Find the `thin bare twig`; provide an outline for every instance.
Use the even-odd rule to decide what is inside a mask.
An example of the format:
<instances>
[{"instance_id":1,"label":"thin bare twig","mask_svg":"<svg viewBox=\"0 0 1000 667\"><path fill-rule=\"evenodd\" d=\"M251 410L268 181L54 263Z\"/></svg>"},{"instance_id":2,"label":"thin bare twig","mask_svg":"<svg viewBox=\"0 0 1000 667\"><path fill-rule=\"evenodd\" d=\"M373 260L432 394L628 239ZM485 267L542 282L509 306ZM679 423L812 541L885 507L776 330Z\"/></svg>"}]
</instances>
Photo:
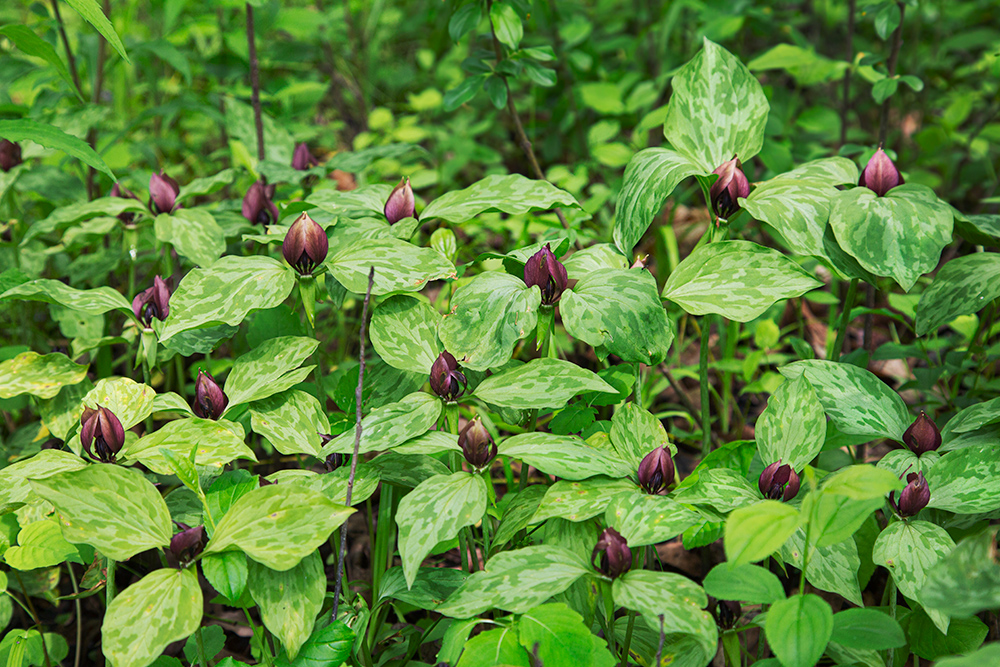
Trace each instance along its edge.
<instances>
[{"instance_id":1,"label":"thin bare twig","mask_svg":"<svg viewBox=\"0 0 1000 667\"><path fill-rule=\"evenodd\" d=\"M659 618L660 622L659 637L659 642L655 664L658 666L662 664L662 653L665 641L664 620L664 615L660 613Z\"/></svg>"},{"instance_id":2,"label":"thin bare twig","mask_svg":"<svg viewBox=\"0 0 1000 667\"><path fill-rule=\"evenodd\" d=\"M73 80L79 94L82 95L82 90L76 64L75 58L71 48L61 15L57 0L49 0L57 23L60 36L67 54L68 66Z\"/></svg>"},{"instance_id":3,"label":"thin bare twig","mask_svg":"<svg viewBox=\"0 0 1000 667\"><path fill-rule=\"evenodd\" d=\"M850 82L852 74L854 58L854 44L856 0L849 0L846 48L846 59L848 63L848 67L845 71L843 79L842 105L841 112L841 120L840 147L846 143L847 133L847 119L850 106Z\"/></svg>"},{"instance_id":4,"label":"thin bare twig","mask_svg":"<svg viewBox=\"0 0 1000 667\"><path fill-rule=\"evenodd\" d=\"M104 69L107 56L107 40L99 35L96 68L94 75L94 84L92 93L92 102L95 106L100 104L104 81ZM96 196L95 184L96 170L93 166L88 169L86 186L89 200L93 200ZM96 151L97 133L97 127L93 127L88 131L87 142ZM111 16L110 0L103 0L103 10L106 15Z\"/></svg>"},{"instance_id":5,"label":"thin bare twig","mask_svg":"<svg viewBox=\"0 0 1000 667\"><path fill-rule=\"evenodd\" d=\"M905 6L903 2L897 0L897 4L900 12L899 22L892 36L892 44L890 54L887 63L887 76L891 78L895 77L897 68L898 58L901 46L902 38L902 33L905 16ZM888 97L883 101L880 114L879 135L879 146L883 145L886 141L888 129L888 114L891 97Z\"/></svg>"},{"instance_id":6,"label":"thin bare twig","mask_svg":"<svg viewBox=\"0 0 1000 667\"><path fill-rule=\"evenodd\" d=\"M264 136L260 98L259 65L255 42L253 7L247 2L246 7L246 28L250 65L250 69L252 92L251 99L254 112L257 141L257 156L259 162L263 162L265 158Z\"/></svg>"},{"instance_id":7,"label":"thin bare twig","mask_svg":"<svg viewBox=\"0 0 1000 667\"><path fill-rule=\"evenodd\" d=\"M363 304L362 318L360 327L359 376L356 392L356 420L355 439L347 485L345 504L350 507L358 460L362 429L362 402L365 367L365 350L366 326L375 270L373 265L369 273L367 290ZM337 619L344 572L344 563L346 552L347 531L345 525L341 531L341 536L335 585L332 617L334 621Z\"/></svg>"}]
</instances>

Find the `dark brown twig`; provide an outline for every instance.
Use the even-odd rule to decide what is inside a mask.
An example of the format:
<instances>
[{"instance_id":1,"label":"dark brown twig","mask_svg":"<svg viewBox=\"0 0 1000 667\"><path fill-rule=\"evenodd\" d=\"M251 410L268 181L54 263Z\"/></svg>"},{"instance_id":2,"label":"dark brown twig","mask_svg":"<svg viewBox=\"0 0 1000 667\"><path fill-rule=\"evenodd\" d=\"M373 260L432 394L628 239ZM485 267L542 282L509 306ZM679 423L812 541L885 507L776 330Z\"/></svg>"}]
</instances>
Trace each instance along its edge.
<instances>
[{"instance_id":1,"label":"dark brown twig","mask_svg":"<svg viewBox=\"0 0 1000 667\"><path fill-rule=\"evenodd\" d=\"M92 94L92 102L95 106L100 104L104 81L104 69L107 56L107 41L101 34L98 38L98 46L96 68L94 75L94 82ZM88 169L86 188L87 186L88 199L93 200L96 196L95 184L96 170L93 166ZM93 127L88 131L87 142L96 151L97 133L97 127ZM103 12L110 17L110 0L103 0Z\"/></svg>"},{"instance_id":2,"label":"dark brown twig","mask_svg":"<svg viewBox=\"0 0 1000 667\"><path fill-rule=\"evenodd\" d=\"M905 6L903 2L897 2L900 13L899 19L899 23L893 33L892 42L889 58L887 62L887 76L891 78L895 77L897 68L898 58L902 40L902 33L905 16ZM888 114L891 97L884 99L881 109L879 128L879 146L883 145L886 141L888 129Z\"/></svg>"},{"instance_id":3,"label":"dark brown twig","mask_svg":"<svg viewBox=\"0 0 1000 667\"><path fill-rule=\"evenodd\" d=\"M362 402L365 367L365 350L366 326L375 270L373 265L369 273L367 290L363 304L362 318L360 328L359 377L356 392L356 420L355 439L347 485L345 504L350 508L359 454L360 443L362 432ZM335 622L338 615L344 570L344 563L346 552L347 529L345 525L341 531L341 536L335 585L332 618Z\"/></svg>"},{"instance_id":4,"label":"dark brown twig","mask_svg":"<svg viewBox=\"0 0 1000 667\"><path fill-rule=\"evenodd\" d=\"M73 80L78 92L82 95L82 90L76 64L75 58L71 48L61 15L57 0L49 0L57 23L60 36L67 54L68 66Z\"/></svg>"},{"instance_id":5,"label":"dark brown twig","mask_svg":"<svg viewBox=\"0 0 1000 667\"><path fill-rule=\"evenodd\" d=\"M848 7L848 15L846 49L846 59L848 63L848 67L845 71L843 81L841 116L841 120L840 147L846 143L847 133L847 119L850 106L850 81L853 73L854 51L855 18L856 6L856 0L849 0Z\"/></svg>"},{"instance_id":6,"label":"dark brown twig","mask_svg":"<svg viewBox=\"0 0 1000 667\"><path fill-rule=\"evenodd\" d=\"M246 28L249 56L252 92L251 99L254 112L257 141L257 156L259 162L263 162L265 158L264 136L260 98L259 65L255 42L253 7L247 2L246 7Z\"/></svg>"}]
</instances>

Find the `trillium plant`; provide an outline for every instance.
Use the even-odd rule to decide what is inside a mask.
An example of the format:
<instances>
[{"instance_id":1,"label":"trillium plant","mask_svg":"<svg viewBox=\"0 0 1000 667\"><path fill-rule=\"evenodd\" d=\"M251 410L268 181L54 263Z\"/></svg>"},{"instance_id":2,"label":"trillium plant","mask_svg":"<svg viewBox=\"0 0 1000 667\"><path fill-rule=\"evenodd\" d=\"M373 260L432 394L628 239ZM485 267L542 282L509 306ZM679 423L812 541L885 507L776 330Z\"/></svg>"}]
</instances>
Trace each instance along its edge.
<instances>
[{"instance_id":1,"label":"trillium plant","mask_svg":"<svg viewBox=\"0 0 1000 667\"><path fill-rule=\"evenodd\" d=\"M457 109L484 89L524 150L504 168L485 170L435 154L435 169L466 181L450 190L406 161L413 144L373 141L389 122L374 108L351 150L326 151L262 113L253 13L283 17L281 3L246 4L252 107L225 95L203 106L228 118L224 171L188 179L191 163L133 172L104 164L126 148L85 141L30 120L0 121L0 200L12 220L1 251L0 310L11 324L0 350L0 408L4 417L0 474L0 659L11 665L104 664L127 667L455 665L750 667L997 665L1000 597L1000 401L996 376L1000 270L994 226L953 209L879 136L858 135L857 151L837 154L815 145L799 165L779 141L793 102L716 42L700 39L691 61L648 84L665 105L636 137L596 203L569 169L546 181L514 103L517 76L544 83L553 71L538 63L587 39L567 27L557 49L520 47L528 3L491 1L449 5L452 40L486 25L458 90L424 104ZM19 197L30 184L59 177L53 149L85 161L95 195L49 205ZM166 38L139 49L119 38L94 2L68 2L123 56L188 62ZM337 106L372 103L339 73L333 87L269 89L264 102L295 107L305 96L335 94ZM37 59L63 64L53 46L20 25L0 29ZM179 113L181 76L152 91L161 116ZM962 229L975 229L976 252L957 253ZM346 4L347 32L372 30ZM679 237L677 200L695 222ZM425 137L404 124L395 129L400 143ZM850 67L887 78L864 59ZM474 143L478 125L452 139Z\"/></svg>"}]
</instances>

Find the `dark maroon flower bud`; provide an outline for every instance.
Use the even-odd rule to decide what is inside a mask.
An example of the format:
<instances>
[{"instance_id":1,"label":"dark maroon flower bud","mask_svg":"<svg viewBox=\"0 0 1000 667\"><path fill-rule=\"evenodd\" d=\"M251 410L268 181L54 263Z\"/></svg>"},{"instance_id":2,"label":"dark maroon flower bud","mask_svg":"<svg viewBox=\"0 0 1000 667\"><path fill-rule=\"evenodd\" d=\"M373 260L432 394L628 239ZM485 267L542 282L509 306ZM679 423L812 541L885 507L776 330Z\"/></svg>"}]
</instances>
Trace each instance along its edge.
<instances>
[{"instance_id":1,"label":"dark maroon flower bud","mask_svg":"<svg viewBox=\"0 0 1000 667\"><path fill-rule=\"evenodd\" d=\"M277 208L270 198L273 194L273 187L264 185L261 181L256 181L248 190L242 202L242 215L253 224L275 224L278 220L279 214Z\"/></svg>"},{"instance_id":2,"label":"dark maroon flower bud","mask_svg":"<svg viewBox=\"0 0 1000 667\"><path fill-rule=\"evenodd\" d=\"M150 200L150 208L153 213L169 213L173 211L176 205L176 200L180 191L180 187L176 180L167 175L161 170L160 174L152 174L150 180L149 186Z\"/></svg>"},{"instance_id":3,"label":"dark maroon flower bud","mask_svg":"<svg viewBox=\"0 0 1000 667\"><path fill-rule=\"evenodd\" d=\"M713 183L710 189L710 197L713 208L717 216L723 219L728 219L741 208L737 198L749 196L749 183L741 167L740 161L735 157L731 160L724 163L714 170L712 174L716 174L720 177Z\"/></svg>"},{"instance_id":4,"label":"dark maroon flower bud","mask_svg":"<svg viewBox=\"0 0 1000 667\"><path fill-rule=\"evenodd\" d=\"M199 369L199 372L195 388L195 399L193 405L193 411L199 418L218 420L226 410L229 400L225 393L211 375Z\"/></svg>"},{"instance_id":5,"label":"dark maroon flower bud","mask_svg":"<svg viewBox=\"0 0 1000 667\"><path fill-rule=\"evenodd\" d=\"M904 183L903 178L891 159L879 146L866 165L859 178L859 186L867 187L881 197L893 188Z\"/></svg>"},{"instance_id":6,"label":"dark maroon flower bud","mask_svg":"<svg viewBox=\"0 0 1000 667\"><path fill-rule=\"evenodd\" d=\"M88 455L99 460L104 463L112 463L116 462L116 456L124 444L125 436L123 426L117 417L107 408L99 406L96 410L85 406L81 419L81 443Z\"/></svg>"},{"instance_id":7,"label":"dark maroon flower bud","mask_svg":"<svg viewBox=\"0 0 1000 667\"><path fill-rule=\"evenodd\" d=\"M799 491L800 483L799 477L791 467L787 464L782 465L780 459L765 468L759 479L759 490L766 499L788 501L795 497Z\"/></svg>"},{"instance_id":8,"label":"dark maroon flower bud","mask_svg":"<svg viewBox=\"0 0 1000 667\"><path fill-rule=\"evenodd\" d=\"M384 213L390 225L409 217L416 217L415 204L415 197L408 178L403 178L397 186L391 192L384 206Z\"/></svg>"},{"instance_id":9,"label":"dark maroon flower bud","mask_svg":"<svg viewBox=\"0 0 1000 667\"><path fill-rule=\"evenodd\" d=\"M556 259L548 243L546 246L529 258L525 264L524 271L524 281L528 287L536 286L540 288L542 296L541 304L546 305L552 305L558 302L568 283L568 275L565 266Z\"/></svg>"},{"instance_id":10,"label":"dark maroon flower bud","mask_svg":"<svg viewBox=\"0 0 1000 667\"><path fill-rule=\"evenodd\" d=\"M297 145L294 151L292 162L292 167L297 170L306 170L315 165L319 162L312 156L307 144L303 142Z\"/></svg>"},{"instance_id":11,"label":"dark maroon flower bud","mask_svg":"<svg viewBox=\"0 0 1000 667\"><path fill-rule=\"evenodd\" d=\"M179 522L175 522L181 531L172 537L169 548L170 564L175 567L180 568L184 567L201 553L205 545L205 531L204 526L191 527Z\"/></svg>"},{"instance_id":12,"label":"dark maroon flower bud","mask_svg":"<svg viewBox=\"0 0 1000 667\"><path fill-rule=\"evenodd\" d=\"M942 443L942 436L936 424L922 411L919 416L906 430L903 435L903 441L918 457L926 452L938 450Z\"/></svg>"},{"instance_id":13,"label":"dark maroon flower bud","mask_svg":"<svg viewBox=\"0 0 1000 667\"><path fill-rule=\"evenodd\" d=\"M632 561L632 554L624 537L614 529L609 527L602 532L593 550L591 561L593 566L601 571L605 575L614 579L628 571L631 567ZM598 555L600 555L600 565L596 563Z\"/></svg>"},{"instance_id":14,"label":"dark maroon flower bud","mask_svg":"<svg viewBox=\"0 0 1000 667\"><path fill-rule=\"evenodd\" d=\"M284 239L282 247L282 253L287 262L302 275L310 274L326 259L329 242L325 231L304 211L291 226Z\"/></svg>"},{"instance_id":15,"label":"dark maroon flower bud","mask_svg":"<svg viewBox=\"0 0 1000 667\"><path fill-rule=\"evenodd\" d=\"M22 155L21 148L18 144L5 139L0 139L0 167L4 172L8 172L18 165L22 163Z\"/></svg>"},{"instance_id":16,"label":"dark maroon flower bud","mask_svg":"<svg viewBox=\"0 0 1000 667\"><path fill-rule=\"evenodd\" d=\"M716 619L719 626L724 629L730 629L734 627L742 614L742 610L741 606L738 602L729 600L719 600L716 605Z\"/></svg>"},{"instance_id":17,"label":"dark maroon flower bud","mask_svg":"<svg viewBox=\"0 0 1000 667\"><path fill-rule=\"evenodd\" d=\"M471 466L478 469L484 469L496 457L498 449L493 439L479 418L468 423L460 432L458 438L458 443L462 450L464 457Z\"/></svg>"},{"instance_id":18,"label":"dark maroon flower bud","mask_svg":"<svg viewBox=\"0 0 1000 667\"><path fill-rule=\"evenodd\" d=\"M639 465L637 475L639 485L646 493L655 495L672 486L675 478L675 467L669 453L664 447L660 446L655 449L645 456Z\"/></svg>"},{"instance_id":19,"label":"dark maroon flower bud","mask_svg":"<svg viewBox=\"0 0 1000 667\"><path fill-rule=\"evenodd\" d=\"M433 391L442 398L448 401L454 401L468 390L467 378L458 369L458 363L454 356L444 350L432 365L430 376L430 384Z\"/></svg>"},{"instance_id":20,"label":"dark maroon flower bud","mask_svg":"<svg viewBox=\"0 0 1000 667\"><path fill-rule=\"evenodd\" d=\"M168 317L170 292L166 282L156 275L153 285L135 296L132 303L132 309L135 316L146 328L150 327L153 319L164 320Z\"/></svg>"},{"instance_id":21,"label":"dark maroon flower bud","mask_svg":"<svg viewBox=\"0 0 1000 667\"><path fill-rule=\"evenodd\" d=\"M923 473L909 473L906 478L907 484L901 493L898 505L895 499L895 492L890 493L889 502L901 517L909 517L917 514L926 507L930 499L929 487Z\"/></svg>"}]
</instances>

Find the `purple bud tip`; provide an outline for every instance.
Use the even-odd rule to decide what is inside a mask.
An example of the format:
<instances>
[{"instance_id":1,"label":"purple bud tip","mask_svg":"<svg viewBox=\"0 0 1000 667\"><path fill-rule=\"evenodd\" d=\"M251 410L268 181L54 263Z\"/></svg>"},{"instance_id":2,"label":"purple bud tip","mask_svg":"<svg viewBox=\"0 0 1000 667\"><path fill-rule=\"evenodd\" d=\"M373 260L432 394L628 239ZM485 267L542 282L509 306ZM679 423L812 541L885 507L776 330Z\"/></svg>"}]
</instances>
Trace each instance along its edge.
<instances>
[{"instance_id":1,"label":"purple bud tip","mask_svg":"<svg viewBox=\"0 0 1000 667\"><path fill-rule=\"evenodd\" d=\"M172 537L170 544L170 550L171 564L178 568L184 567L201 553L205 544L205 526L189 527L184 524L177 523L183 530Z\"/></svg>"},{"instance_id":2,"label":"purple bud tip","mask_svg":"<svg viewBox=\"0 0 1000 667\"><path fill-rule=\"evenodd\" d=\"M387 199L384 208L384 213L390 225L409 217L416 217L414 194L408 178L403 178L400 182L392 191Z\"/></svg>"},{"instance_id":3,"label":"purple bud tip","mask_svg":"<svg viewBox=\"0 0 1000 667\"><path fill-rule=\"evenodd\" d=\"M895 500L895 492L890 494L890 504L894 507L901 517L909 517L917 514L928 505L930 498L929 487L923 473L909 473L906 478L907 484L901 493L898 505Z\"/></svg>"},{"instance_id":4,"label":"purple bud tip","mask_svg":"<svg viewBox=\"0 0 1000 667\"><path fill-rule=\"evenodd\" d=\"M485 469L496 456L498 449L492 437L479 418L468 423L459 433L458 443L466 460L474 469Z\"/></svg>"},{"instance_id":5,"label":"purple bud tip","mask_svg":"<svg viewBox=\"0 0 1000 667\"><path fill-rule=\"evenodd\" d=\"M942 436L936 424L921 411L920 415L906 430L903 435L903 441L912 452L919 456L926 452L938 450L942 443Z\"/></svg>"},{"instance_id":6,"label":"purple bud tip","mask_svg":"<svg viewBox=\"0 0 1000 667\"><path fill-rule=\"evenodd\" d=\"M767 466L761 474L758 487L763 496L768 499L788 501L796 496L800 487L800 478L788 464L782 465L780 460Z\"/></svg>"},{"instance_id":7,"label":"purple bud tip","mask_svg":"<svg viewBox=\"0 0 1000 667\"><path fill-rule=\"evenodd\" d=\"M7 172L22 163L22 153L21 148L18 144L5 139L0 139L0 170Z\"/></svg>"},{"instance_id":8,"label":"purple bud tip","mask_svg":"<svg viewBox=\"0 0 1000 667\"><path fill-rule=\"evenodd\" d=\"M300 275L307 275L312 273L327 257L329 242L325 231L307 213L303 212L292 225L286 234L282 247L282 253L289 265L296 269Z\"/></svg>"},{"instance_id":9,"label":"purple bud tip","mask_svg":"<svg viewBox=\"0 0 1000 667\"><path fill-rule=\"evenodd\" d=\"M298 144L295 149L293 156L292 163L293 168L300 171L307 170L318 162L313 157L309 149L307 144L303 142Z\"/></svg>"},{"instance_id":10,"label":"purple bud tip","mask_svg":"<svg viewBox=\"0 0 1000 667\"><path fill-rule=\"evenodd\" d=\"M256 181L248 190L242 202L242 215L253 224L273 224L277 222L279 215L276 205L271 201L272 189L265 185L260 181Z\"/></svg>"},{"instance_id":11,"label":"purple bud tip","mask_svg":"<svg viewBox=\"0 0 1000 667\"><path fill-rule=\"evenodd\" d=\"M710 189L710 197L714 211L719 218L727 219L741 209L737 199L748 197L750 189L748 180L741 168L741 162L735 157L733 159L722 164L712 172L720 177L712 185Z\"/></svg>"},{"instance_id":12,"label":"purple bud tip","mask_svg":"<svg viewBox=\"0 0 1000 667\"><path fill-rule=\"evenodd\" d=\"M218 420L224 413L230 401L222 389L209 373L199 370L195 388L195 398L192 408L197 417L207 419Z\"/></svg>"},{"instance_id":13,"label":"purple bud tip","mask_svg":"<svg viewBox=\"0 0 1000 667\"><path fill-rule=\"evenodd\" d=\"M146 328L150 327L153 319L164 320L169 316L169 305L170 291L165 281L156 275L153 285L135 296L132 303L132 309L135 316Z\"/></svg>"},{"instance_id":14,"label":"purple bud tip","mask_svg":"<svg viewBox=\"0 0 1000 667\"><path fill-rule=\"evenodd\" d=\"M432 366L429 379L432 390L439 396L448 401L454 401L468 390L467 378L458 369L458 363L454 356L444 350L435 361Z\"/></svg>"},{"instance_id":15,"label":"purple bud tip","mask_svg":"<svg viewBox=\"0 0 1000 667\"><path fill-rule=\"evenodd\" d=\"M638 468L637 476L640 487L647 493L655 495L670 488L673 484L675 476L675 467L669 453L664 447L660 446L655 449L644 457Z\"/></svg>"},{"instance_id":16,"label":"purple bud tip","mask_svg":"<svg viewBox=\"0 0 1000 667\"><path fill-rule=\"evenodd\" d=\"M98 405L97 409L85 407L81 419L81 443L88 455L99 460L104 463L115 463L117 454L124 444L125 436L123 426L119 420L108 408Z\"/></svg>"},{"instance_id":17,"label":"purple bud tip","mask_svg":"<svg viewBox=\"0 0 1000 667\"><path fill-rule=\"evenodd\" d=\"M177 197L180 191L180 187L176 180L167 175L162 171L158 174L155 173L151 175L149 186L150 200L150 208L155 213L168 213L174 210Z\"/></svg>"},{"instance_id":18,"label":"purple bud tip","mask_svg":"<svg viewBox=\"0 0 1000 667\"><path fill-rule=\"evenodd\" d=\"M879 146L863 170L859 179L859 185L869 188L879 196L883 196L893 188L904 183L904 179L889 156Z\"/></svg>"},{"instance_id":19,"label":"purple bud tip","mask_svg":"<svg viewBox=\"0 0 1000 667\"><path fill-rule=\"evenodd\" d=\"M632 561L632 555L624 537L613 528L606 528L601 534L593 550L591 561L593 566L598 569L605 575L614 579L628 571L631 567ZM596 560L600 557L599 566Z\"/></svg>"},{"instance_id":20,"label":"purple bud tip","mask_svg":"<svg viewBox=\"0 0 1000 667\"><path fill-rule=\"evenodd\" d=\"M568 285L568 276L566 268L553 254L548 243L543 248L530 257L525 264L524 271L524 282L529 287L539 287L542 296L541 303L545 305L553 305L557 303Z\"/></svg>"}]
</instances>

